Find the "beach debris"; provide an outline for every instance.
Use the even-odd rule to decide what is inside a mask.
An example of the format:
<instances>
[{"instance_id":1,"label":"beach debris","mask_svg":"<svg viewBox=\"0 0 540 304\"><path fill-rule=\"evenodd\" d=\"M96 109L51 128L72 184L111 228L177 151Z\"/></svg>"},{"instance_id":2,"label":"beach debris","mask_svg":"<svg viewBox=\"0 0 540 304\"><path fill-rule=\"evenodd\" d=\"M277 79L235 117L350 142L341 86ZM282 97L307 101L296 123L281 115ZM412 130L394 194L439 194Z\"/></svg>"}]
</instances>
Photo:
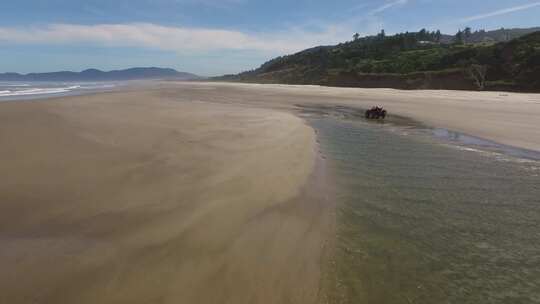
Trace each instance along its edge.
<instances>
[{"instance_id":1,"label":"beach debris","mask_svg":"<svg viewBox=\"0 0 540 304\"><path fill-rule=\"evenodd\" d=\"M366 110L365 114L365 118L368 119L385 119L387 115L387 111L382 107L378 106L375 106L370 109Z\"/></svg>"}]
</instances>

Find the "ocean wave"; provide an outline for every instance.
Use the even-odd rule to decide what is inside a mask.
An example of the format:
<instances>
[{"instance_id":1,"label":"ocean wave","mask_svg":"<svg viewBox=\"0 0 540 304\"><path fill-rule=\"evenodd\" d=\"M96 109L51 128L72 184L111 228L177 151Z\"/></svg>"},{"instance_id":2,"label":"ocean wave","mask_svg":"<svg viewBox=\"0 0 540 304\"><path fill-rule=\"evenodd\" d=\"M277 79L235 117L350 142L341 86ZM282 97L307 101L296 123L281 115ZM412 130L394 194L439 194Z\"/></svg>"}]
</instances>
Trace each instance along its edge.
<instances>
[{"instance_id":1,"label":"ocean wave","mask_svg":"<svg viewBox=\"0 0 540 304\"><path fill-rule=\"evenodd\" d=\"M76 89L80 87L81 86L71 86L73 87L55 88L35 88L23 90L11 91L0 91L0 97L16 96L35 95L41 95L54 94L65 93Z\"/></svg>"},{"instance_id":2,"label":"ocean wave","mask_svg":"<svg viewBox=\"0 0 540 304\"><path fill-rule=\"evenodd\" d=\"M29 87L24 84L9 84L11 85L0 84L0 98L9 99L10 97L15 98L23 96L35 96L57 94L66 94L71 92L84 91L97 91L108 90L117 86L117 84L107 83L99 84L101 83L88 83L80 84L60 83L56 85L38 85Z\"/></svg>"}]
</instances>

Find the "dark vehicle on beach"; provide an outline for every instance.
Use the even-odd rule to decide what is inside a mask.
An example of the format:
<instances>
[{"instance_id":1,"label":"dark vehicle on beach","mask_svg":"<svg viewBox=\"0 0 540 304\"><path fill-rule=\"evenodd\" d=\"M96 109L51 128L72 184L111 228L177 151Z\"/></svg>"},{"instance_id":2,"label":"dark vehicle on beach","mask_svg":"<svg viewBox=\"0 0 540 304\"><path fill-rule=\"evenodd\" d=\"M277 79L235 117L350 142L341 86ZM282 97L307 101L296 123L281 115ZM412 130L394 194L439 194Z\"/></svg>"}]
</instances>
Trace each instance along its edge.
<instances>
[{"instance_id":1,"label":"dark vehicle on beach","mask_svg":"<svg viewBox=\"0 0 540 304\"><path fill-rule=\"evenodd\" d=\"M365 118L368 119L385 119L387 115L387 111L384 108L380 107L373 107L370 109L365 111Z\"/></svg>"}]
</instances>

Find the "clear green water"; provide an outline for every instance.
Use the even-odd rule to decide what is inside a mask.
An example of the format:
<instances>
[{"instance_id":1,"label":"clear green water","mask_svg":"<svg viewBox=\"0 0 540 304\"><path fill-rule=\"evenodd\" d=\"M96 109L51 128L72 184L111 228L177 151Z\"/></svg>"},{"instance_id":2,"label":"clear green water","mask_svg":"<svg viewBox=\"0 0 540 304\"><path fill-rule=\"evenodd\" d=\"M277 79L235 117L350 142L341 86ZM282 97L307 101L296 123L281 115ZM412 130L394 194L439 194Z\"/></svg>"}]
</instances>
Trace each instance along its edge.
<instances>
[{"instance_id":1,"label":"clear green water","mask_svg":"<svg viewBox=\"0 0 540 304\"><path fill-rule=\"evenodd\" d=\"M330 282L331 301L340 303L540 303L540 161L526 160L461 145L435 137L429 130L340 118L335 116L310 115L308 120L318 132L321 149L328 159L334 173L338 189L337 234L335 261L335 279Z\"/></svg>"}]
</instances>

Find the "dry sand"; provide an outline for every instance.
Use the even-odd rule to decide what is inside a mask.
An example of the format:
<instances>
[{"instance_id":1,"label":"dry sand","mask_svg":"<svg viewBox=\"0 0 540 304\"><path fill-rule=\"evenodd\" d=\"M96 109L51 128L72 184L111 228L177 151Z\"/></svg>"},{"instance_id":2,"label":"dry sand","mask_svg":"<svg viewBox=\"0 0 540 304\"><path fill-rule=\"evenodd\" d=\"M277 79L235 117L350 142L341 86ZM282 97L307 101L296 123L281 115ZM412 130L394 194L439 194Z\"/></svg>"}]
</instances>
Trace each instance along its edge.
<instances>
[{"instance_id":1,"label":"dry sand","mask_svg":"<svg viewBox=\"0 0 540 304\"><path fill-rule=\"evenodd\" d=\"M155 91L111 93L33 102L0 102L0 303L314 303L318 299L322 250L331 223L329 205L315 193L302 193L307 181L323 184L321 180L310 177L317 163L313 131L294 115L273 110L207 103Z\"/></svg>"},{"instance_id":2,"label":"dry sand","mask_svg":"<svg viewBox=\"0 0 540 304\"><path fill-rule=\"evenodd\" d=\"M519 147L540 150L540 95L486 92L412 91L211 83L156 83L131 91L30 102L0 102L0 303L314 303L321 299L321 267L325 243L332 231L332 199L327 199L324 167L317 156L314 132L290 112L299 104L363 107L381 104L395 114L405 115L434 126L446 128Z\"/></svg>"}]
</instances>

